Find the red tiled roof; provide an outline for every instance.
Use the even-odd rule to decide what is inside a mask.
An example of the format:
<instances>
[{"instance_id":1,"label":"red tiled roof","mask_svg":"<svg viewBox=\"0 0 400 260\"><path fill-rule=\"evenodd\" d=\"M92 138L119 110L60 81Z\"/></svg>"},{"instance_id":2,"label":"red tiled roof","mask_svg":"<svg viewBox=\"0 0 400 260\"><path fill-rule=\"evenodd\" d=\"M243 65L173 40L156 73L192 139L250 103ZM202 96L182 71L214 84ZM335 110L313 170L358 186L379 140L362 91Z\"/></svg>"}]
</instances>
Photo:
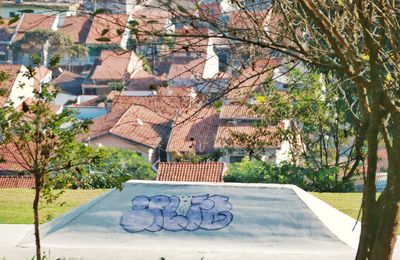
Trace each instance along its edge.
<instances>
[{"instance_id":1,"label":"red tiled roof","mask_svg":"<svg viewBox=\"0 0 400 260\"><path fill-rule=\"evenodd\" d=\"M140 42L148 39L153 34L162 33L167 29L167 22L172 16L170 12L156 8L138 6L132 13L132 19L139 23L138 27L139 31L135 33L136 39Z\"/></svg>"},{"instance_id":2,"label":"red tiled roof","mask_svg":"<svg viewBox=\"0 0 400 260\"><path fill-rule=\"evenodd\" d=\"M6 77L6 81L0 82L0 90L5 93L2 94L4 95L0 95L0 107L3 107L4 105L7 101L10 93L19 74L21 70L22 65L2 64L0 64L0 73L5 73Z\"/></svg>"},{"instance_id":3,"label":"red tiled roof","mask_svg":"<svg viewBox=\"0 0 400 260\"><path fill-rule=\"evenodd\" d=\"M223 105L221 110L220 117L222 119L256 119L257 117L254 111L253 111L245 104L235 103L231 103L229 104L225 104Z\"/></svg>"},{"instance_id":4,"label":"red tiled roof","mask_svg":"<svg viewBox=\"0 0 400 260\"><path fill-rule=\"evenodd\" d=\"M168 76L168 80L183 79L201 79L203 75L206 61L206 57L193 58L195 57L175 57L172 62Z\"/></svg>"},{"instance_id":5,"label":"red tiled roof","mask_svg":"<svg viewBox=\"0 0 400 260\"><path fill-rule=\"evenodd\" d=\"M243 122L224 122L220 124L216 137L215 144L215 149L224 148L242 148L253 143L254 138L255 139L259 140L260 144L256 146L262 145L266 148L278 148L281 146L281 142L278 137L273 133L276 133L277 129L276 127L268 127L263 129L259 129L250 122L247 121ZM234 137L239 137L240 135L240 140Z\"/></svg>"},{"instance_id":6,"label":"red tiled roof","mask_svg":"<svg viewBox=\"0 0 400 260\"><path fill-rule=\"evenodd\" d=\"M168 119L142 106L132 105L122 116L118 121L108 132L112 134L134 142L136 143L143 144L152 148L156 148L167 135L169 132L170 128Z\"/></svg>"},{"instance_id":7,"label":"red tiled roof","mask_svg":"<svg viewBox=\"0 0 400 260\"><path fill-rule=\"evenodd\" d=\"M160 141L159 137L164 138L165 130L169 132L170 126L166 127L178 113L190 105L190 99L187 88L177 89L170 94L164 93L164 88L161 88L157 96L151 96L141 97L117 95L113 97L113 104L111 110L107 115L94 119L90 129L90 138L96 138L111 132L124 138L127 138L133 141L142 143L149 146L153 146ZM143 126L138 127L138 118L143 122ZM125 124L131 128L126 130ZM149 137L149 141L144 139ZM139 136L131 136L135 134Z\"/></svg>"},{"instance_id":8,"label":"red tiled roof","mask_svg":"<svg viewBox=\"0 0 400 260\"><path fill-rule=\"evenodd\" d=\"M215 137L218 129L219 121L219 114L214 107L209 107L203 108L195 107L180 116L176 121L170 136L167 148L167 152L189 152L194 151L199 154L212 153L214 150Z\"/></svg>"},{"instance_id":9,"label":"red tiled roof","mask_svg":"<svg viewBox=\"0 0 400 260\"><path fill-rule=\"evenodd\" d=\"M25 167L26 163L23 157L16 149L12 144L9 144L5 145L1 145L0 148L0 160L1 158L0 167L0 172L18 172L26 170Z\"/></svg>"},{"instance_id":10,"label":"red tiled roof","mask_svg":"<svg viewBox=\"0 0 400 260\"><path fill-rule=\"evenodd\" d=\"M59 31L70 36L72 40L76 43L85 43L89 33L92 21L89 16L69 16L64 18L64 23L59 29Z\"/></svg>"},{"instance_id":11,"label":"red tiled roof","mask_svg":"<svg viewBox=\"0 0 400 260\"><path fill-rule=\"evenodd\" d=\"M193 182L223 182L223 176L225 169L224 163L216 162L200 163L180 162L178 163L160 163L158 168L156 180L159 181L170 181Z\"/></svg>"},{"instance_id":12,"label":"red tiled roof","mask_svg":"<svg viewBox=\"0 0 400 260\"><path fill-rule=\"evenodd\" d=\"M126 90L131 91L149 91L151 86L155 86L158 87L163 85L164 81L160 78L150 73L143 70L137 70L132 73L126 88Z\"/></svg>"},{"instance_id":13,"label":"red tiled roof","mask_svg":"<svg viewBox=\"0 0 400 260\"><path fill-rule=\"evenodd\" d=\"M26 176L0 176L0 188L4 189L5 188L34 188L35 186L35 181L34 177Z\"/></svg>"},{"instance_id":14,"label":"red tiled roof","mask_svg":"<svg viewBox=\"0 0 400 260\"><path fill-rule=\"evenodd\" d=\"M55 19L54 15L51 16L47 15L26 13L22 16L14 41L16 41L21 40L26 32L32 31L40 29L48 29L50 30L53 24Z\"/></svg>"},{"instance_id":15,"label":"red tiled roof","mask_svg":"<svg viewBox=\"0 0 400 260\"><path fill-rule=\"evenodd\" d=\"M278 67L282 61L278 59L262 59L254 62L240 71L239 75L233 77L230 83L229 89L227 90L229 99L246 99L256 92L260 92L262 89L264 83L273 72L274 68Z\"/></svg>"},{"instance_id":16,"label":"red tiled roof","mask_svg":"<svg viewBox=\"0 0 400 260\"><path fill-rule=\"evenodd\" d=\"M268 22L268 10L266 10L255 12L245 12L241 10L230 13L229 20L229 25L231 28L240 29L255 30L253 29L262 30L264 25ZM261 23L260 25L256 23Z\"/></svg>"},{"instance_id":17,"label":"red tiled roof","mask_svg":"<svg viewBox=\"0 0 400 260\"><path fill-rule=\"evenodd\" d=\"M206 55L209 42L208 35L208 29L180 29L175 32L180 36L176 38L174 49L174 53L186 53L199 54Z\"/></svg>"},{"instance_id":18,"label":"red tiled roof","mask_svg":"<svg viewBox=\"0 0 400 260\"><path fill-rule=\"evenodd\" d=\"M106 14L99 14L94 17L93 21L86 40L86 44L109 44L107 43L116 44L120 45L128 20L129 15L123 14L116 14L112 15ZM100 38L106 38L110 41L99 41Z\"/></svg>"},{"instance_id":19,"label":"red tiled roof","mask_svg":"<svg viewBox=\"0 0 400 260\"><path fill-rule=\"evenodd\" d=\"M122 51L124 52L106 50L102 50L101 55L99 59L100 60L100 64L96 66L91 76L91 80L108 81L112 81L123 80L128 74L128 65L131 59L132 55L136 55L130 51Z\"/></svg>"}]
</instances>

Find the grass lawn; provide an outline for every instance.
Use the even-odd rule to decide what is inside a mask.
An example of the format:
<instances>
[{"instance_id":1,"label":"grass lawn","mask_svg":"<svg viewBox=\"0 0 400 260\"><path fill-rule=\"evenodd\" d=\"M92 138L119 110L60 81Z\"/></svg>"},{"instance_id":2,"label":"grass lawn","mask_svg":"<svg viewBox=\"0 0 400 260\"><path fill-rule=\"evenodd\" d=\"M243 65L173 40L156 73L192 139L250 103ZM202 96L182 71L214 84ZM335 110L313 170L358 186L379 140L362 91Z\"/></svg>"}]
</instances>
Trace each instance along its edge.
<instances>
[{"instance_id":1,"label":"grass lawn","mask_svg":"<svg viewBox=\"0 0 400 260\"><path fill-rule=\"evenodd\" d=\"M33 224L33 215L32 204L34 196L34 189L0 189L0 224ZM87 202L108 190L68 190L59 197L57 201L50 205L42 204L40 218L42 223L49 221L78 206Z\"/></svg>"},{"instance_id":2,"label":"grass lawn","mask_svg":"<svg viewBox=\"0 0 400 260\"><path fill-rule=\"evenodd\" d=\"M324 201L340 211L350 216L355 219L357 218L360 209L362 198L362 193L319 193L313 192L312 195L313 195Z\"/></svg>"}]
</instances>

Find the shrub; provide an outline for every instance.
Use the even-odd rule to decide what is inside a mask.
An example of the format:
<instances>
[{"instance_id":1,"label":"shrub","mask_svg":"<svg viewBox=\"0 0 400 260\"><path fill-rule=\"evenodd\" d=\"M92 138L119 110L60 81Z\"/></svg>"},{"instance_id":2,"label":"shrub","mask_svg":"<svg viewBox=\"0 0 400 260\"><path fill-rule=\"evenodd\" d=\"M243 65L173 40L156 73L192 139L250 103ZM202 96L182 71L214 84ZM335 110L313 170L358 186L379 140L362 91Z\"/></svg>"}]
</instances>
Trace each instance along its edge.
<instances>
[{"instance_id":1,"label":"shrub","mask_svg":"<svg viewBox=\"0 0 400 260\"><path fill-rule=\"evenodd\" d=\"M151 168L150 164L146 162L143 158L134 152L126 149L103 147L98 149L101 156L95 164L75 169L67 174L68 177L63 176L59 178L55 177L55 182L56 186L63 187L67 186L74 189L80 188L83 189L111 188L121 188L123 182L133 179L138 180L155 180L155 173Z\"/></svg>"},{"instance_id":2,"label":"shrub","mask_svg":"<svg viewBox=\"0 0 400 260\"><path fill-rule=\"evenodd\" d=\"M290 164L272 165L262 161L250 161L248 159L238 163L234 163L230 165L227 173L224 178L225 182L257 183L267 183L290 184L296 185L305 190L321 192L326 191L336 192L353 191L354 189L354 184L350 182L342 182L338 177L339 168L329 168L321 170L317 170L295 166Z\"/></svg>"}]
</instances>

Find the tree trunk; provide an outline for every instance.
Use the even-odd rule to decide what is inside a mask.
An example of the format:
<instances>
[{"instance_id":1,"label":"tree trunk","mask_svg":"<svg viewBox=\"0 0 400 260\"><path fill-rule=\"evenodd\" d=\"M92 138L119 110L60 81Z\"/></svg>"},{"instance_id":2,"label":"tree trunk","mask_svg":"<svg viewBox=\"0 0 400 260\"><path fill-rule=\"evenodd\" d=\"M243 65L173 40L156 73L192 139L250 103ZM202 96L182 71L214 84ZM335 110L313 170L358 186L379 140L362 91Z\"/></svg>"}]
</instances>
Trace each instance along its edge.
<instances>
[{"instance_id":1,"label":"tree trunk","mask_svg":"<svg viewBox=\"0 0 400 260\"><path fill-rule=\"evenodd\" d=\"M36 258L37 260L41 260L41 244L40 240L39 221L39 203L41 187L40 179L37 177L35 177L35 197L33 202L34 222L35 237L36 247Z\"/></svg>"},{"instance_id":2,"label":"tree trunk","mask_svg":"<svg viewBox=\"0 0 400 260\"><path fill-rule=\"evenodd\" d=\"M368 259L372 249L377 227L377 218L376 195L376 187L375 187L377 163L377 154L379 141L378 140L378 136L380 128L381 119L379 110L380 100L379 96L374 96L371 106L372 110L370 116L369 124L367 132L368 158L367 174L363 194L363 205L360 240L356 257L356 260L364 260Z\"/></svg>"},{"instance_id":3,"label":"tree trunk","mask_svg":"<svg viewBox=\"0 0 400 260\"><path fill-rule=\"evenodd\" d=\"M381 213L379 216L379 224L377 228L377 233L371 255L371 260L390 260L393 254L393 250L397 239L397 231L399 224L400 207L399 203L400 197L400 156L399 158L400 150L400 114L392 115L393 129L393 141L391 145L389 141L386 141L386 147L388 155L388 170L387 185L384 191L381 195L378 201L379 209Z\"/></svg>"},{"instance_id":4,"label":"tree trunk","mask_svg":"<svg viewBox=\"0 0 400 260\"><path fill-rule=\"evenodd\" d=\"M399 212L399 205L392 193L387 192L382 200L382 207L378 207L382 210L380 210L378 230L375 239L371 253L371 257L368 259L375 260L391 260L392 256L397 237L398 218Z\"/></svg>"}]
</instances>

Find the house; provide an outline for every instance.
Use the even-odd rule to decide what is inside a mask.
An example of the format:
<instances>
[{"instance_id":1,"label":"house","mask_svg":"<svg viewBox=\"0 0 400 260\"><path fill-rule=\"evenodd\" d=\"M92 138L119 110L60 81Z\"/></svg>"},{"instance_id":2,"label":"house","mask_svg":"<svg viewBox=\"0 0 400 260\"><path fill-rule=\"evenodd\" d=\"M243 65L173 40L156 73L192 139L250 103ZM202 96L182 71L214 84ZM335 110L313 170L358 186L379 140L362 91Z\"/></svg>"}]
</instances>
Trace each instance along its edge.
<instances>
[{"instance_id":1,"label":"house","mask_svg":"<svg viewBox=\"0 0 400 260\"><path fill-rule=\"evenodd\" d=\"M159 161L166 161L165 148L167 143L173 120L178 114L191 104L192 100L190 88L179 87L168 90L164 88L157 89L157 94L153 96L127 96L119 95L109 96L113 103L108 114L93 120L87 140L91 145L95 145L126 148L135 151L151 163L156 163Z\"/></svg>"},{"instance_id":2,"label":"house","mask_svg":"<svg viewBox=\"0 0 400 260\"><path fill-rule=\"evenodd\" d=\"M215 142L214 149L226 151L220 160L226 163L231 163L240 161L245 157L260 159L271 163L278 164L289 159L289 142L280 139L278 132L280 128L287 129L290 125L289 121L285 122L277 126L257 127L258 117L248 108L243 104L237 103L235 104L229 104L222 107L220 115L220 120Z\"/></svg>"},{"instance_id":3,"label":"house","mask_svg":"<svg viewBox=\"0 0 400 260\"><path fill-rule=\"evenodd\" d=\"M157 172L156 180L159 181L189 182L223 182L223 176L227 169L226 165L224 163L216 162L195 163L187 162L163 162L159 164Z\"/></svg>"},{"instance_id":4,"label":"house","mask_svg":"<svg viewBox=\"0 0 400 260\"><path fill-rule=\"evenodd\" d=\"M154 95L155 91L160 87L165 85L166 80L160 77L158 77L149 72L146 71L142 68L138 68L131 74L130 78L127 82L126 86L122 92L124 95L133 96L145 96Z\"/></svg>"},{"instance_id":5,"label":"house","mask_svg":"<svg viewBox=\"0 0 400 260\"><path fill-rule=\"evenodd\" d=\"M185 158L195 155L207 155L215 152L214 146L215 140L219 125L219 114L214 107L207 107L203 108L200 106L194 106L185 113L181 114L175 121L173 127L167 146L168 162L185 160Z\"/></svg>"},{"instance_id":6,"label":"house","mask_svg":"<svg viewBox=\"0 0 400 260\"><path fill-rule=\"evenodd\" d=\"M92 17L85 15L78 16L67 16L60 20L60 24L58 26L58 31L64 34L69 36L74 43L77 44L85 45L90 30L92 25L93 19ZM89 54L85 57L64 57L61 59L59 64L62 66L64 65L75 66L80 66L88 64L93 60L89 59Z\"/></svg>"},{"instance_id":7,"label":"house","mask_svg":"<svg viewBox=\"0 0 400 260\"><path fill-rule=\"evenodd\" d=\"M278 127L289 128L289 122L284 122L283 125L261 128L255 127L258 120L256 115L248 108L244 104L236 103L224 104L219 113L215 107L198 108L192 108L192 110L182 116L177 118L173 127L167 147L168 160L169 162L190 160L190 158L197 155L204 156L221 153L220 161L228 164L242 160L246 156L268 161L272 163L279 163L289 159L289 143L285 141L281 141L277 135ZM253 140L258 140L257 144Z\"/></svg>"},{"instance_id":8,"label":"house","mask_svg":"<svg viewBox=\"0 0 400 260\"><path fill-rule=\"evenodd\" d=\"M37 30L49 30L56 31L59 20L59 15L47 15L28 13L24 13L19 20L16 28L16 32L13 37L11 41L12 45L16 43L24 38L26 32L29 32ZM23 64L27 66L32 63L31 56L33 53L37 53L39 50L41 56L45 61L44 63L46 64L45 58L47 57L46 48L44 45L40 50L32 49L32 46L26 46L22 45L18 51L19 52L14 52L14 63L19 64Z\"/></svg>"},{"instance_id":9,"label":"house","mask_svg":"<svg viewBox=\"0 0 400 260\"><path fill-rule=\"evenodd\" d=\"M132 20L136 22L138 30L134 35L136 50L136 52L142 54L151 61L153 61L161 56L165 55L171 45L173 45L174 38L162 36L165 34L171 34L175 32L175 26L172 21L172 14L169 12L159 8L140 6L135 6L135 7L132 13Z\"/></svg>"},{"instance_id":10,"label":"house","mask_svg":"<svg viewBox=\"0 0 400 260\"><path fill-rule=\"evenodd\" d=\"M176 41L171 59L171 65L167 79L170 86L192 86L198 91L202 93L215 91L206 85L209 81L217 76L219 72L219 60L218 56L215 52L213 42L203 35L208 34L208 30L190 31L184 29L178 31L179 36Z\"/></svg>"},{"instance_id":11,"label":"house","mask_svg":"<svg viewBox=\"0 0 400 260\"><path fill-rule=\"evenodd\" d=\"M91 133L90 144L94 145L119 147L133 150L144 158L149 162L154 163L161 158L161 149L166 141L170 130L170 121L160 114L145 107L137 105L133 105L120 116L114 119L114 115L106 115L94 120L98 121L100 120L104 122L99 124L93 124L101 128L92 128Z\"/></svg>"},{"instance_id":12,"label":"house","mask_svg":"<svg viewBox=\"0 0 400 260\"><path fill-rule=\"evenodd\" d=\"M6 80L0 83L0 93L1 91L0 100L0 108L6 105L10 105L16 108L17 107L22 104L22 102L28 98L33 97L34 85L35 79L24 76L25 73L28 73L28 69L23 65L0 64L0 73L4 76Z\"/></svg>"},{"instance_id":13,"label":"house","mask_svg":"<svg viewBox=\"0 0 400 260\"><path fill-rule=\"evenodd\" d=\"M82 85L85 80L86 76L84 75L79 74L75 73L65 70L66 71L62 71L58 77L54 79L53 83L63 92L72 94L77 96L78 95L82 94Z\"/></svg>"},{"instance_id":14,"label":"house","mask_svg":"<svg viewBox=\"0 0 400 260\"><path fill-rule=\"evenodd\" d=\"M129 19L130 19L128 15L122 14L99 14L94 17L87 37L85 43L89 50L89 60L90 64L94 63L95 59L99 57L102 49L106 49L110 50L117 49L127 49L128 45L128 40L130 36L130 33L127 27Z\"/></svg>"},{"instance_id":15,"label":"house","mask_svg":"<svg viewBox=\"0 0 400 260\"><path fill-rule=\"evenodd\" d=\"M112 86L109 84L119 84L122 89L125 86L126 82L130 77L131 73L133 73L139 62L139 59L133 51L122 51L102 50L100 56L93 66L89 74L83 83L82 88L83 94L88 95L105 95L109 94L112 90Z\"/></svg>"}]
</instances>

